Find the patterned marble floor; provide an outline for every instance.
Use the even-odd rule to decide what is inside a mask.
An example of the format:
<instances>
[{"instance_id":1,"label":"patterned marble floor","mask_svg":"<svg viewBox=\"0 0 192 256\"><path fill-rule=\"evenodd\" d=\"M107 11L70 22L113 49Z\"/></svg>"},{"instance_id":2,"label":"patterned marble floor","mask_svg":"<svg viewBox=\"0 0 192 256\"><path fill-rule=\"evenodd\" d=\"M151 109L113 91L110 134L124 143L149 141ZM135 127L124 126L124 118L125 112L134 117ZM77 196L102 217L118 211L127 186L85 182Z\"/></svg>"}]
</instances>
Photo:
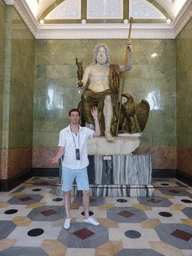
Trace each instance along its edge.
<instances>
[{"instance_id":1,"label":"patterned marble floor","mask_svg":"<svg viewBox=\"0 0 192 256\"><path fill-rule=\"evenodd\" d=\"M155 197L135 197L131 198L103 197L95 197L90 198L90 214L100 222L100 226L93 226L83 222L83 210L81 197L73 197L71 206L72 220L71 228L66 231L63 227L65 216L62 193L57 178L45 178L33 177L25 183L21 184L10 192L0 192L0 256L48 256L81 256L106 256L124 256L129 255L140 256L181 255L192 256L192 188L175 179L156 179L152 181L155 188Z\"/></svg>"}]
</instances>

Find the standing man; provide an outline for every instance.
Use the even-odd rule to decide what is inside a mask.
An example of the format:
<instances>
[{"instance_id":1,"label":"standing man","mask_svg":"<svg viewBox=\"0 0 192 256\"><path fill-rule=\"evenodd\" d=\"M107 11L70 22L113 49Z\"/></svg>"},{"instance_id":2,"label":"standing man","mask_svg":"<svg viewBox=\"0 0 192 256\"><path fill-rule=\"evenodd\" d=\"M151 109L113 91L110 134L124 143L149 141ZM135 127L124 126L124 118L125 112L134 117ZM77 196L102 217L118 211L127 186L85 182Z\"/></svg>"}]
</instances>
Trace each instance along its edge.
<instances>
[{"instance_id":1,"label":"standing man","mask_svg":"<svg viewBox=\"0 0 192 256\"><path fill-rule=\"evenodd\" d=\"M64 225L64 229L69 229L71 217L70 213L71 197L71 191L74 178L76 178L76 181L78 190L83 190L83 196L84 218L85 216L84 222L96 225L100 224L93 218L89 216L89 196L90 194L88 177L87 172L87 167L89 163L87 153L87 146L86 142L88 138L91 138L100 136L100 128L99 123L97 118L98 112L97 107L92 107L91 114L94 120L95 130L90 129L85 127L82 127L78 124L80 119L80 113L78 109L73 109L69 111L69 115L70 123L66 128L60 131L59 138L59 149L55 157L51 159L51 164L57 164L60 158L64 155L64 159L62 163L62 174L63 182L62 189L64 192L64 202L66 214L66 219Z\"/></svg>"}]
</instances>

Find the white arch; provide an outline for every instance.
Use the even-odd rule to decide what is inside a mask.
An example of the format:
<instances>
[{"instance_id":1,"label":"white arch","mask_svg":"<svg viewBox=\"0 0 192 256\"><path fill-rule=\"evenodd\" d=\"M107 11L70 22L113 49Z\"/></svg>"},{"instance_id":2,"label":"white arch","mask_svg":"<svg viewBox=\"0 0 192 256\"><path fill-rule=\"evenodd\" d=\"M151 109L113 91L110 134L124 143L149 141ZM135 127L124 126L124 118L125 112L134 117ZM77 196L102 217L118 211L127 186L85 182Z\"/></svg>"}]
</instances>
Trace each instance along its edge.
<instances>
[{"instance_id":1,"label":"white arch","mask_svg":"<svg viewBox=\"0 0 192 256\"><path fill-rule=\"evenodd\" d=\"M36 18L38 19L48 7L56 1L57 0L39 0L39 4L37 9Z\"/></svg>"},{"instance_id":2,"label":"white arch","mask_svg":"<svg viewBox=\"0 0 192 256\"><path fill-rule=\"evenodd\" d=\"M192 1L190 0L158 0L154 0L167 11L172 18L172 19L176 19L175 18L179 12L182 8L184 4L188 1ZM39 0L38 8L37 9L37 15L36 13L37 20L47 8L57 0Z\"/></svg>"},{"instance_id":3,"label":"white arch","mask_svg":"<svg viewBox=\"0 0 192 256\"><path fill-rule=\"evenodd\" d=\"M166 10L173 19L175 18L184 5L188 0L173 0L175 1L169 0L156 0L156 2Z\"/></svg>"}]
</instances>

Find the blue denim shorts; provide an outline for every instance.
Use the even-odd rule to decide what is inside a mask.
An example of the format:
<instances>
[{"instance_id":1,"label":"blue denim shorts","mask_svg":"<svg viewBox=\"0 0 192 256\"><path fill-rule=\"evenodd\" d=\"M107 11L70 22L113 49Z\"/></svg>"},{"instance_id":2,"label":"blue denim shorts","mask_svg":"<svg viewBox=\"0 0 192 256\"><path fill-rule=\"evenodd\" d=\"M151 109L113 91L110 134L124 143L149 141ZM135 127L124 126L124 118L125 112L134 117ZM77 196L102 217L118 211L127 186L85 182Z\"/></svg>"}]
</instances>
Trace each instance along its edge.
<instances>
[{"instance_id":1,"label":"blue denim shorts","mask_svg":"<svg viewBox=\"0 0 192 256\"><path fill-rule=\"evenodd\" d=\"M65 192L70 191L72 188L72 184L73 186L74 179L76 179L77 187L78 190L89 190L89 182L87 172L87 167L86 167L82 169L72 169L62 166L62 190Z\"/></svg>"}]
</instances>

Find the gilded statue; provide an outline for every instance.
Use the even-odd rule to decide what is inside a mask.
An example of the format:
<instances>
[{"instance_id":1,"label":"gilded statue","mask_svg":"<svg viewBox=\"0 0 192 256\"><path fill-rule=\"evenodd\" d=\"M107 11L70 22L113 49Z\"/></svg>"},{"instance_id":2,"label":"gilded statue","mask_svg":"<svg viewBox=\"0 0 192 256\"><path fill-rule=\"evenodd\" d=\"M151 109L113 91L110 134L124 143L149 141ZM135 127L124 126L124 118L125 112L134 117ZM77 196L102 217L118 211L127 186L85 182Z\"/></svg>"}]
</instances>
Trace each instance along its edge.
<instances>
[{"instance_id":1,"label":"gilded statue","mask_svg":"<svg viewBox=\"0 0 192 256\"><path fill-rule=\"evenodd\" d=\"M88 124L88 127L93 128L94 121L91 114L91 110L93 106L97 106L98 112L99 112L98 117L100 125L101 130L101 134L104 135L109 142L114 141L114 138L117 134L117 130L119 129L123 132L136 132L136 129L130 128L130 122L134 123L131 115L126 112L130 108L130 104L122 104L120 117L119 115L120 101L119 97L120 83L120 73L124 71L124 65L110 64L109 49L107 45L103 43L100 43L95 46L93 53L93 59L92 64L86 67L83 73L83 76L81 80L81 77L83 68L76 58L76 63L78 67L78 77L79 81L78 86L80 88L85 88L81 98L78 108L81 114L80 125ZM129 52L129 58L126 67L126 71L130 70L132 66L132 44L131 40L127 40L127 48ZM137 109L133 101L133 115L137 114ZM128 109L125 107L129 105ZM129 119L126 121L125 119Z\"/></svg>"},{"instance_id":2,"label":"gilded statue","mask_svg":"<svg viewBox=\"0 0 192 256\"><path fill-rule=\"evenodd\" d=\"M76 64L78 68L77 73L78 79L79 81L78 86L80 87L84 86L83 85L81 81L83 77L83 72L84 72L82 64L82 62L80 62L79 63L78 58L76 58Z\"/></svg>"},{"instance_id":3,"label":"gilded statue","mask_svg":"<svg viewBox=\"0 0 192 256\"><path fill-rule=\"evenodd\" d=\"M124 72L124 66L113 65L109 65L110 60L109 55L109 50L108 46L102 43L100 43L95 46L93 53L93 61L91 65L87 67L84 71L83 78L81 81L83 85L79 88L86 88L82 95L81 101L78 107L80 111L81 115L81 122L82 126L85 122L92 125L94 123L91 114L91 109L93 106L97 106L99 113L99 120L102 134L104 134L108 141L113 141L114 139L117 123L119 102L118 97L119 88L120 80L120 72ZM126 70L130 70L132 66L132 44L130 40L127 43L130 52L129 55L129 59ZM88 82L88 86L86 86Z\"/></svg>"}]
</instances>

